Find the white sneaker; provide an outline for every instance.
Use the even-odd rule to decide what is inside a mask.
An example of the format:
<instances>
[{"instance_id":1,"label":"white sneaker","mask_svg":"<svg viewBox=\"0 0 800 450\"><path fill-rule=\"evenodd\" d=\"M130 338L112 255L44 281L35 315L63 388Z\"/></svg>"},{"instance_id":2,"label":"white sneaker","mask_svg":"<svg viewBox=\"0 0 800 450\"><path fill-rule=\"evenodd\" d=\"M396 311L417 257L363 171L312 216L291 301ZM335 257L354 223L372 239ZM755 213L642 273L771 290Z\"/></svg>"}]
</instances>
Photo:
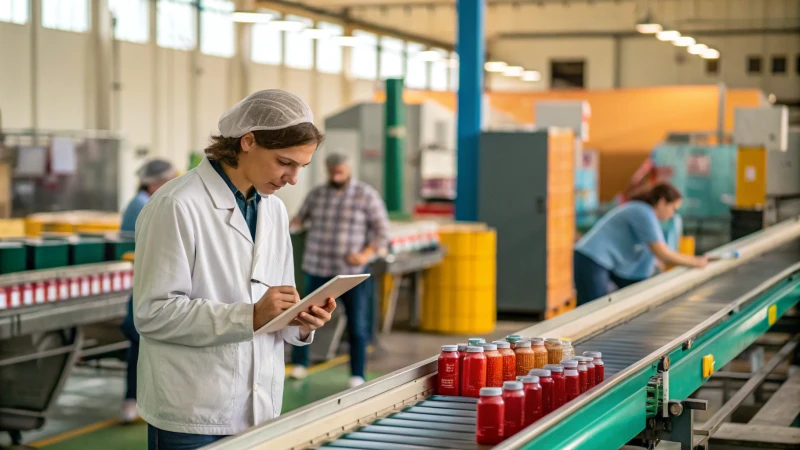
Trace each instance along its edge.
<instances>
[{"instance_id":1,"label":"white sneaker","mask_svg":"<svg viewBox=\"0 0 800 450\"><path fill-rule=\"evenodd\" d=\"M365 382L364 378L358 376L354 376L349 379L349 386L350 388L354 388L364 384Z\"/></svg>"},{"instance_id":2,"label":"white sneaker","mask_svg":"<svg viewBox=\"0 0 800 450\"><path fill-rule=\"evenodd\" d=\"M121 414L121 419L122 423L129 423L133 422L138 419L138 415L136 407L136 399L126 399L123 403Z\"/></svg>"},{"instance_id":3,"label":"white sneaker","mask_svg":"<svg viewBox=\"0 0 800 450\"><path fill-rule=\"evenodd\" d=\"M296 380L301 380L307 378L307 368L303 366L299 365L294 365L289 373L289 377Z\"/></svg>"}]
</instances>

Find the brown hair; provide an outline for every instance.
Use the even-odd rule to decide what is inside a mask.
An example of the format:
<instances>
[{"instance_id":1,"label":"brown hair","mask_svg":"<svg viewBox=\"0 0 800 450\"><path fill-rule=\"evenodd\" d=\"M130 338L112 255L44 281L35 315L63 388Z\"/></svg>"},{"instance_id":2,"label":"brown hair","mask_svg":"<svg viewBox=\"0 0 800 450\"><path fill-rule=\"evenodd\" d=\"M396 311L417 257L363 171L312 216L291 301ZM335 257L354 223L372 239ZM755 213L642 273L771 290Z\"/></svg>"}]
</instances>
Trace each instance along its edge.
<instances>
[{"instance_id":1,"label":"brown hair","mask_svg":"<svg viewBox=\"0 0 800 450\"><path fill-rule=\"evenodd\" d=\"M303 123L279 130L260 130L252 132L258 145L266 149L281 149L314 143L318 145L323 141L324 136L313 123ZM212 136L210 145L205 149L205 153L209 159L223 163L234 168L238 167L238 155L241 151L241 138L228 138L220 136Z\"/></svg>"},{"instance_id":2,"label":"brown hair","mask_svg":"<svg viewBox=\"0 0 800 450\"><path fill-rule=\"evenodd\" d=\"M666 182L661 182L646 190L630 197L629 200L635 200L645 202L654 207L659 201L663 199L668 203L672 203L681 199L682 199L682 195L676 187L670 183Z\"/></svg>"}]
</instances>

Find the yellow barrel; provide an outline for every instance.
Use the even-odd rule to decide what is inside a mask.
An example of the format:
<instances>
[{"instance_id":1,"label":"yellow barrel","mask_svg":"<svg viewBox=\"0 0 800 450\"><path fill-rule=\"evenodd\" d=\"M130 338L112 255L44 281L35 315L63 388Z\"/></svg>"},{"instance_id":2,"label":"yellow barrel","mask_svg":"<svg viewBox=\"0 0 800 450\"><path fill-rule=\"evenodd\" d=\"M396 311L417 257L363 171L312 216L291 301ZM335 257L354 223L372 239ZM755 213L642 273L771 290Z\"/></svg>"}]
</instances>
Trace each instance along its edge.
<instances>
[{"instance_id":1,"label":"yellow barrel","mask_svg":"<svg viewBox=\"0 0 800 450\"><path fill-rule=\"evenodd\" d=\"M25 219L25 234L29 237L39 237L44 230L44 221L37 218L32 218L30 217Z\"/></svg>"},{"instance_id":2,"label":"yellow barrel","mask_svg":"<svg viewBox=\"0 0 800 450\"><path fill-rule=\"evenodd\" d=\"M695 255L695 251L696 245L694 236L682 236L679 242L678 249L679 253L686 255Z\"/></svg>"},{"instance_id":3,"label":"yellow barrel","mask_svg":"<svg viewBox=\"0 0 800 450\"><path fill-rule=\"evenodd\" d=\"M441 244L446 248L446 256L441 264L426 271L424 278L424 295L422 303L422 314L420 326L422 330L453 334L485 334L494 330L496 322L496 231L481 225L454 225L441 226L439 232Z\"/></svg>"}]
</instances>

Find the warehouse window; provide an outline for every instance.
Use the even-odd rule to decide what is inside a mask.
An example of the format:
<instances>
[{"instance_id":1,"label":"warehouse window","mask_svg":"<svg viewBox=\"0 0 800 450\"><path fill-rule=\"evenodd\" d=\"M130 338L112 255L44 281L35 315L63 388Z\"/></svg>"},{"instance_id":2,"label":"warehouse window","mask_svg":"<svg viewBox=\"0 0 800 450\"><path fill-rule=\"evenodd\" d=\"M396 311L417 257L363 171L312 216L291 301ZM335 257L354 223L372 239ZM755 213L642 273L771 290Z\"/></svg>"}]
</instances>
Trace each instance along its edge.
<instances>
[{"instance_id":1,"label":"warehouse window","mask_svg":"<svg viewBox=\"0 0 800 450\"><path fill-rule=\"evenodd\" d=\"M287 15L284 20L300 23L304 25L303 29L295 29L286 31L285 40L286 38L286 48L285 63L287 67L302 69L313 69L314 61L313 47L314 43L312 37L304 32L304 28L313 26L313 20L304 17L293 15Z\"/></svg>"},{"instance_id":2,"label":"warehouse window","mask_svg":"<svg viewBox=\"0 0 800 450\"><path fill-rule=\"evenodd\" d=\"M234 10L234 2L229 0L202 0L200 48L201 52L205 54L223 57L232 57L235 53L236 48L235 41L235 29L231 14Z\"/></svg>"},{"instance_id":3,"label":"warehouse window","mask_svg":"<svg viewBox=\"0 0 800 450\"><path fill-rule=\"evenodd\" d=\"M359 30L354 30L352 35L358 39L356 46L352 49L351 70L354 77L362 79L372 80L377 78L377 70L378 60L377 49L378 39L375 34Z\"/></svg>"},{"instance_id":4,"label":"warehouse window","mask_svg":"<svg viewBox=\"0 0 800 450\"><path fill-rule=\"evenodd\" d=\"M756 74L761 73L762 60L761 56L749 56L747 60L747 73L752 74Z\"/></svg>"},{"instance_id":5,"label":"warehouse window","mask_svg":"<svg viewBox=\"0 0 800 450\"><path fill-rule=\"evenodd\" d=\"M705 59L706 67L706 73L715 75L719 73L719 59L707 59L706 61Z\"/></svg>"},{"instance_id":6,"label":"warehouse window","mask_svg":"<svg viewBox=\"0 0 800 450\"><path fill-rule=\"evenodd\" d=\"M457 52L452 52L450 56L449 65L450 73L450 77L449 90L454 91L458 91L459 79L459 60Z\"/></svg>"},{"instance_id":7,"label":"warehouse window","mask_svg":"<svg viewBox=\"0 0 800 450\"><path fill-rule=\"evenodd\" d=\"M773 74L785 74L787 71L787 59L785 55L780 55L778 56L773 56L771 63L771 70Z\"/></svg>"},{"instance_id":8,"label":"warehouse window","mask_svg":"<svg viewBox=\"0 0 800 450\"><path fill-rule=\"evenodd\" d=\"M191 50L197 45L196 18L196 8L193 4L193 0L158 0L157 7L157 44L162 47L171 48L181 50Z\"/></svg>"},{"instance_id":9,"label":"warehouse window","mask_svg":"<svg viewBox=\"0 0 800 450\"><path fill-rule=\"evenodd\" d=\"M0 0L0 22L8 22L18 24L26 24L28 21L29 0Z\"/></svg>"},{"instance_id":10,"label":"warehouse window","mask_svg":"<svg viewBox=\"0 0 800 450\"><path fill-rule=\"evenodd\" d=\"M42 26L47 28L66 31L79 32L85 32L89 30L90 26L89 0L42 0Z\"/></svg>"},{"instance_id":11,"label":"warehouse window","mask_svg":"<svg viewBox=\"0 0 800 450\"><path fill-rule=\"evenodd\" d=\"M558 89L580 89L585 88L585 60L576 60L558 61L550 60L551 84L551 88Z\"/></svg>"},{"instance_id":12,"label":"warehouse window","mask_svg":"<svg viewBox=\"0 0 800 450\"><path fill-rule=\"evenodd\" d=\"M440 58L430 63L430 89L437 91L445 91L448 87L448 54L445 50L439 49L432 49L440 54Z\"/></svg>"},{"instance_id":13,"label":"warehouse window","mask_svg":"<svg viewBox=\"0 0 800 450\"><path fill-rule=\"evenodd\" d=\"M421 52L425 50L425 46L421 44L412 42L408 42L406 47L407 71L405 81L406 87L413 89L425 89L427 85L428 74L427 73L427 63L416 56Z\"/></svg>"},{"instance_id":14,"label":"warehouse window","mask_svg":"<svg viewBox=\"0 0 800 450\"><path fill-rule=\"evenodd\" d=\"M108 4L115 20L115 29L114 31L116 39L136 43L146 43L149 38L149 4L148 0L109 0Z\"/></svg>"},{"instance_id":15,"label":"warehouse window","mask_svg":"<svg viewBox=\"0 0 800 450\"><path fill-rule=\"evenodd\" d=\"M277 27L267 23L265 24L254 24L252 28L251 39L251 57L254 62L272 65L280 65L283 60L283 31ZM261 11L270 14L278 21L281 17L279 13L272 11Z\"/></svg>"},{"instance_id":16,"label":"warehouse window","mask_svg":"<svg viewBox=\"0 0 800 450\"><path fill-rule=\"evenodd\" d=\"M326 37L317 40L317 55L316 53L317 71L324 73L337 74L342 72L342 49L340 45L332 41L332 37L343 35L343 27L336 24L325 22L318 22L317 28L326 32Z\"/></svg>"},{"instance_id":17,"label":"warehouse window","mask_svg":"<svg viewBox=\"0 0 800 450\"><path fill-rule=\"evenodd\" d=\"M405 42L399 39L383 35L380 39L381 50L380 59L380 79L395 78L401 78L404 74L404 52Z\"/></svg>"}]
</instances>

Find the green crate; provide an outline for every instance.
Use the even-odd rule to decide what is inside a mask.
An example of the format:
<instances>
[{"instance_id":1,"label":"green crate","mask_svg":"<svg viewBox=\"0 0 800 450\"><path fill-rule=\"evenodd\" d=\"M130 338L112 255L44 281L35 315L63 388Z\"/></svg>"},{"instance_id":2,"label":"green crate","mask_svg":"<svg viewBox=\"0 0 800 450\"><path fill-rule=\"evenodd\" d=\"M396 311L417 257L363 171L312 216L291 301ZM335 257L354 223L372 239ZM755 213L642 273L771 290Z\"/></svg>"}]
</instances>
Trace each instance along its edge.
<instances>
[{"instance_id":1,"label":"green crate","mask_svg":"<svg viewBox=\"0 0 800 450\"><path fill-rule=\"evenodd\" d=\"M102 239L94 239L84 238L69 244L69 265L75 265L88 264L104 262L106 259L106 242Z\"/></svg>"},{"instance_id":2,"label":"green crate","mask_svg":"<svg viewBox=\"0 0 800 450\"><path fill-rule=\"evenodd\" d=\"M0 245L0 274L7 274L25 271L27 268L27 252L24 244L20 242L2 242Z\"/></svg>"},{"instance_id":3,"label":"green crate","mask_svg":"<svg viewBox=\"0 0 800 450\"><path fill-rule=\"evenodd\" d=\"M49 240L38 242L30 242L26 243L27 251L27 266L28 270L35 270L48 269L67 266L69 265L69 246L66 241Z\"/></svg>"},{"instance_id":4,"label":"green crate","mask_svg":"<svg viewBox=\"0 0 800 450\"><path fill-rule=\"evenodd\" d=\"M122 256L126 253L135 251L135 241L131 239L122 239L111 239L106 241L106 261L117 261L122 260Z\"/></svg>"}]
</instances>

